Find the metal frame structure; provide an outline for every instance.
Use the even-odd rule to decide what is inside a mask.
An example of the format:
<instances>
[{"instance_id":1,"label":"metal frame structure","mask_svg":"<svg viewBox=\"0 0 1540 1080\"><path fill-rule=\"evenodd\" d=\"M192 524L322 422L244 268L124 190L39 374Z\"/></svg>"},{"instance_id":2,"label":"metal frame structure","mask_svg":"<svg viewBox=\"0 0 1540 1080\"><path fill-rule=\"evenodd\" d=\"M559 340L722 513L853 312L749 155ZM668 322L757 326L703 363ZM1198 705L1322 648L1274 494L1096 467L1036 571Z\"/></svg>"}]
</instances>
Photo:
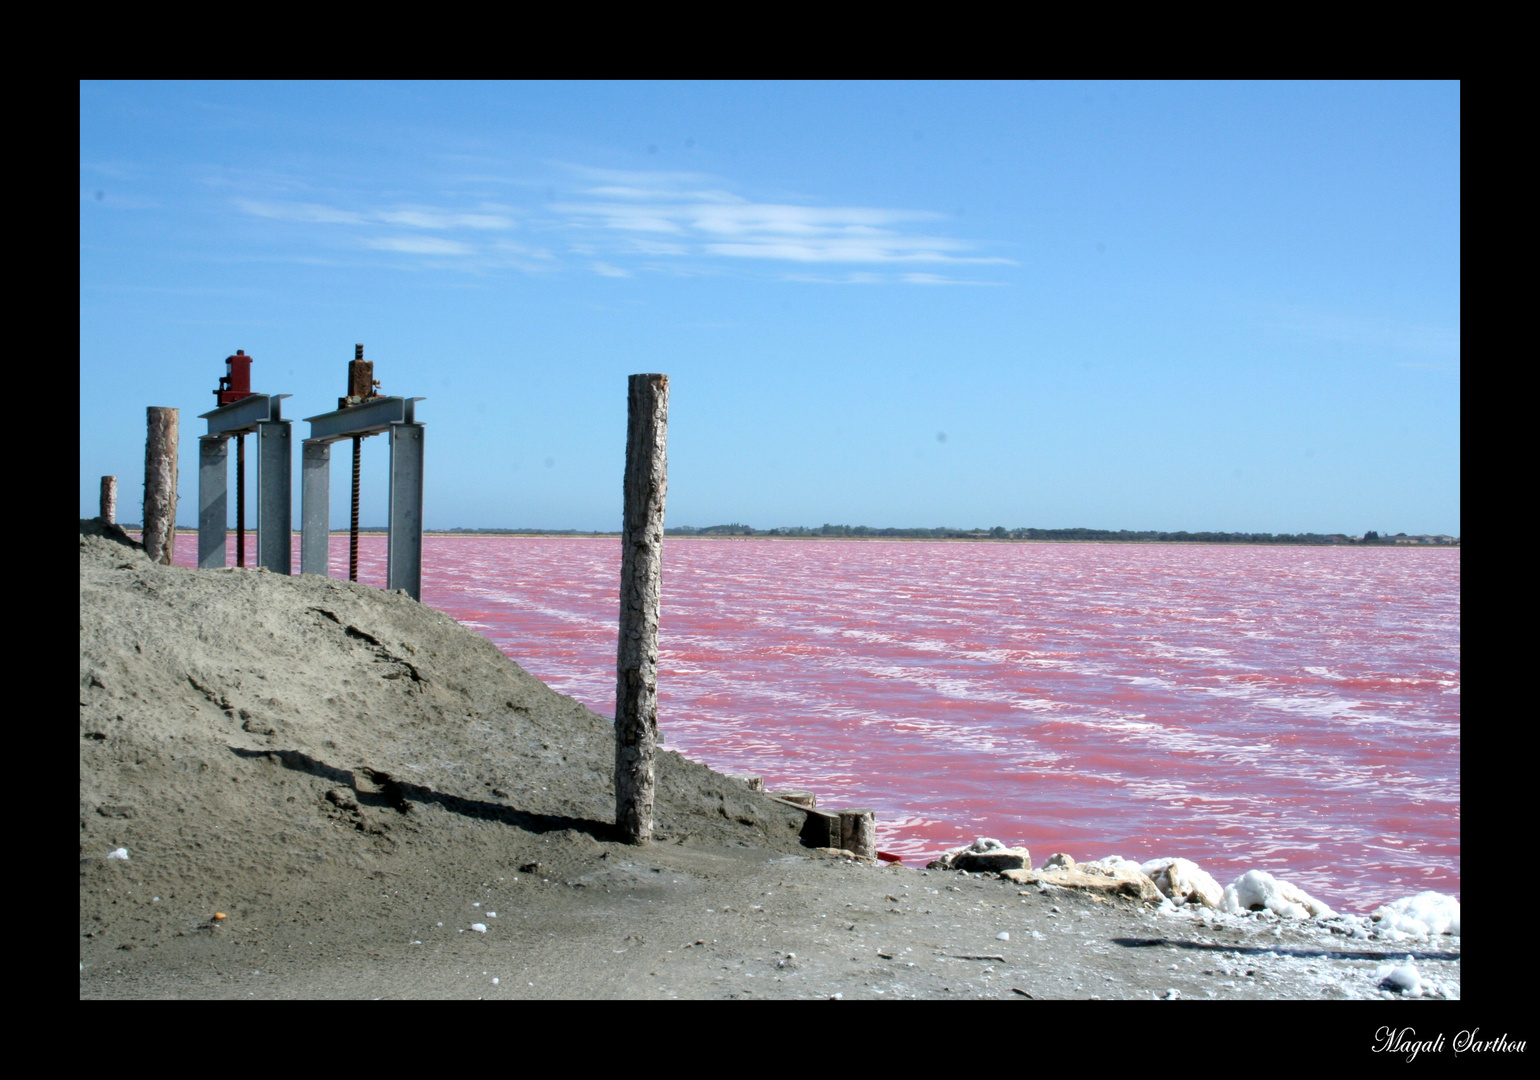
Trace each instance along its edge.
<instances>
[{"instance_id":1,"label":"metal frame structure","mask_svg":"<svg viewBox=\"0 0 1540 1080\"><path fill-rule=\"evenodd\" d=\"M311 436L302 443L301 573L327 575L329 571L329 501L331 445L337 441L389 432L390 439L387 589L404 589L413 599L421 600L424 425L415 421L414 404L426 398L379 397L351 406L305 419L311 426Z\"/></svg>"},{"instance_id":2,"label":"metal frame structure","mask_svg":"<svg viewBox=\"0 0 1540 1080\"><path fill-rule=\"evenodd\" d=\"M199 416L208 421L208 434L199 437L199 569L225 568L228 506L228 438L254 432L257 436L257 566L277 573L291 574L292 502L292 421L281 418L281 400L293 395L254 394Z\"/></svg>"}]
</instances>

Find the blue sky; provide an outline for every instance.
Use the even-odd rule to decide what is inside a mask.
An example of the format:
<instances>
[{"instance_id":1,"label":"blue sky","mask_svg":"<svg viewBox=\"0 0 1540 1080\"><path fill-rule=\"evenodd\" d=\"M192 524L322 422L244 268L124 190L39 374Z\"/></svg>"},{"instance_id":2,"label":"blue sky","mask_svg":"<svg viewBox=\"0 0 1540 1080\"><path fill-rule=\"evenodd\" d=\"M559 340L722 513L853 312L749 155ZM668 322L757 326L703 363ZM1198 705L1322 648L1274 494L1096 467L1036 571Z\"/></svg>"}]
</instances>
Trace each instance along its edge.
<instances>
[{"instance_id":1,"label":"blue sky","mask_svg":"<svg viewBox=\"0 0 1540 1080\"><path fill-rule=\"evenodd\" d=\"M254 389L291 395L285 414L301 418L334 408L355 342L363 342L385 392L427 398L427 527L619 528L627 374L658 370L671 376L669 524L971 526L1459 533L1459 88L1457 84L235 84L82 83L80 90L81 515L94 515L100 475L120 476L120 519L138 520L146 405L182 409L181 524L196 524L196 438L227 354L252 353ZM386 445L365 443L364 522L384 521ZM333 468L333 525L346 524L345 448Z\"/></svg>"}]
</instances>

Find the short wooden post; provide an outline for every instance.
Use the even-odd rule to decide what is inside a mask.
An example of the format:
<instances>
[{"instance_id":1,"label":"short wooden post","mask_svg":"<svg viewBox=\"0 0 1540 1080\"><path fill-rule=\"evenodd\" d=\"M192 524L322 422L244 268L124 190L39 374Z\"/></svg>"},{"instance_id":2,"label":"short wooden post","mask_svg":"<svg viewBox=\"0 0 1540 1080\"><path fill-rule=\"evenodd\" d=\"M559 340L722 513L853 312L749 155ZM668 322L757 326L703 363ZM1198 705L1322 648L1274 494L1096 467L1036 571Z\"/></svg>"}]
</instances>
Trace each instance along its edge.
<instances>
[{"instance_id":1,"label":"short wooden post","mask_svg":"<svg viewBox=\"0 0 1540 1080\"><path fill-rule=\"evenodd\" d=\"M628 429L625 474L615 728L616 825L625 841L638 844L648 843L652 834L655 780L654 767L657 739L657 663L660 589L666 486L666 452L668 377L661 374L635 374L629 378Z\"/></svg>"},{"instance_id":2,"label":"short wooden post","mask_svg":"<svg viewBox=\"0 0 1540 1080\"><path fill-rule=\"evenodd\" d=\"M116 476L102 476L100 487L100 517L105 524L116 524L117 480Z\"/></svg>"},{"instance_id":3,"label":"short wooden post","mask_svg":"<svg viewBox=\"0 0 1540 1080\"><path fill-rule=\"evenodd\" d=\"M152 561L169 565L173 562L176 517L178 477L177 461L179 429L179 409L167 407L149 407L147 411L147 434L143 518L143 542L146 552Z\"/></svg>"},{"instance_id":4,"label":"short wooden post","mask_svg":"<svg viewBox=\"0 0 1540 1080\"><path fill-rule=\"evenodd\" d=\"M771 793L772 797L810 809L816 807L816 796L814 792L799 790L779 791Z\"/></svg>"},{"instance_id":5,"label":"short wooden post","mask_svg":"<svg viewBox=\"0 0 1540 1080\"><path fill-rule=\"evenodd\" d=\"M876 858L874 811L865 809L840 810L840 819L841 847L860 857Z\"/></svg>"}]
</instances>

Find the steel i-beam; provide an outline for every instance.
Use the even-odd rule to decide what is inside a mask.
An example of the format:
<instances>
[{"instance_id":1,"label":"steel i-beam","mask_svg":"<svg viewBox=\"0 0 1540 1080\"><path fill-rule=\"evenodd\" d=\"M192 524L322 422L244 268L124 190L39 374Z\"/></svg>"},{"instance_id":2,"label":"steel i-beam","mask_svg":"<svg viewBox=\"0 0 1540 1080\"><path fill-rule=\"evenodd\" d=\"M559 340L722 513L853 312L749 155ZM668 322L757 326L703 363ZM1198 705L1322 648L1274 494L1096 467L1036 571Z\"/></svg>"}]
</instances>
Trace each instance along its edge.
<instances>
[{"instance_id":1,"label":"steel i-beam","mask_svg":"<svg viewBox=\"0 0 1540 1080\"><path fill-rule=\"evenodd\" d=\"M226 564L226 533L228 506L228 440L224 435L207 435L199 437L199 530L198 565L200 569L223 568Z\"/></svg>"},{"instance_id":2,"label":"steel i-beam","mask_svg":"<svg viewBox=\"0 0 1540 1080\"><path fill-rule=\"evenodd\" d=\"M257 565L261 568L287 575L292 571L292 421L276 420L257 424L258 480Z\"/></svg>"},{"instance_id":3,"label":"steel i-beam","mask_svg":"<svg viewBox=\"0 0 1540 1080\"><path fill-rule=\"evenodd\" d=\"M390 470L387 566L387 589L404 589L415 599L420 599L422 562L423 425L416 423L397 423L390 426Z\"/></svg>"},{"instance_id":4,"label":"steel i-beam","mask_svg":"<svg viewBox=\"0 0 1540 1080\"><path fill-rule=\"evenodd\" d=\"M316 439L307 439L302 444L301 547L301 573L326 576L329 572L329 492L331 443Z\"/></svg>"},{"instance_id":5,"label":"steel i-beam","mask_svg":"<svg viewBox=\"0 0 1540 1080\"><path fill-rule=\"evenodd\" d=\"M387 568L387 589L402 589L420 601L421 586L424 425L415 421L414 405L425 398L381 397L305 419L311 426L310 438L304 440L301 503L301 573L329 574L329 506L330 444L350 438L386 433L390 434L390 460Z\"/></svg>"},{"instance_id":6,"label":"steel i-beam","mask_svg":"<svg viewBox=\"0 0 1540 1080\"><path fill-rule=\"evenodd\" d=\"M281 418L281 400L292 395L255 394L201 415L208 423L208 433L200 439L199 498L199 568L223 568L226 564L228 493L228 438L249 433L258 434L258 496L257 565L278 573L291 574L292 498L292 422Z\"/></svg>"}]
</instances>

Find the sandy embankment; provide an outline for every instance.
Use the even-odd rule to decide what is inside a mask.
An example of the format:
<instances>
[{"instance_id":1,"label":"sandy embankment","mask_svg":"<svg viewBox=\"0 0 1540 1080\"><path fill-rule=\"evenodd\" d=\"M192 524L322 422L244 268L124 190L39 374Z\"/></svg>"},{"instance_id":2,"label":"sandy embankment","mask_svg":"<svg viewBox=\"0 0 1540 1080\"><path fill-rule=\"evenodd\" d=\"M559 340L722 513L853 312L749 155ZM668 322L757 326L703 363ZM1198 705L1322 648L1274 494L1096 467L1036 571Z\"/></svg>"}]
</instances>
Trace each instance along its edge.
<instances>
[{"instance_id":1,"label":"sandy embankment","mask_svg":"<svg viewBox=\"0 0 1540 1080\"><path fill-rule=\"evenodd\" d=\"M857 865L801 847L802 814L669 751L660 756L657 844L641 849L614 842L611 722L540 683L480 636L406 596L326 578L153 566L125 533L82 520L80 548L80 948L82 996L382 996L1095 997L1379 997L1376 969L1411 952L1437 978L1459 982L1458 939L1415 946L1343 941L1318 928L1280 923L1259 929L1164 915L1063 890L1024 889L994 878Z\"/></svg>"}]
</instances>

